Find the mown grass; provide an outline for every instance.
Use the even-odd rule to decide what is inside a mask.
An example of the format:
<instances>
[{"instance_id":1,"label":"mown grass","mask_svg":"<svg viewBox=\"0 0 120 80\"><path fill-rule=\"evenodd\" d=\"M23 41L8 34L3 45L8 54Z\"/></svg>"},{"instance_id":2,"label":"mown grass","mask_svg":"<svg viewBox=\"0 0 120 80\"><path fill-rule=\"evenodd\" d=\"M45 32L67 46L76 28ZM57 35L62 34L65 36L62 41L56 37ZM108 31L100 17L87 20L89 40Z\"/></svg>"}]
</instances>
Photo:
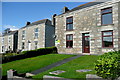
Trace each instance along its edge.
<instances>
[{"instance_id":1,"label":"mown grass","mask_svg":"<svg viewBox=\"0 0 120 80\"><path fill-rule=\"evenodd\" d=\"M67 58L74 56L75 55L71 55L59 54L47 54L49 55L45 55L29 58L28 58L20 60L10 62L3 64L2 65L2 70L3 68L2 75L2 76L6 76L7 72L7 70L12 69L14 69L18 71L18 73L24 73L33 71L44 67L56 62L64 59Z\"/></svg>"},{"instance_id":2,"label":"mown grass","mask_svg":"<svg viewBox=\"0 0 120 80\"><path fill-rule=\"evenodd\" d=\"M58 75L58 77L69 78L74 78L79 79L77 78L81 79L79 78L85 79L87 73L88 74L95 74L94 66L94 62L98 59L98 56L92 55L85 55L87 56L82 56L69 62L57 67L56 67L44 72L37 75L33 76L33 78L41 78L45 75L50 75L49 72L59 70L63 70L67 72ZM86 72L76 72L76 70L80 70L81 69L90 69L94 71ZM52 75L55 76L57 75Z\"/></svg>"}]
</instances>

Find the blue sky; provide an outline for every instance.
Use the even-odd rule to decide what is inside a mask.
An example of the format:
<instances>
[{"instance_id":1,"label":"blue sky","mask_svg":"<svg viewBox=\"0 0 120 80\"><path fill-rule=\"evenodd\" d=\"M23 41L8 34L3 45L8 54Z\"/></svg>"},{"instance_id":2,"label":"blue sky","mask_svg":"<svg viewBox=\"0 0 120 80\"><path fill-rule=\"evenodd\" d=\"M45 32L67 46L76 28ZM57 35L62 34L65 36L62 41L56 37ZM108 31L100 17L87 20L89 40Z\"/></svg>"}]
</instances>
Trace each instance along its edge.
<instances>
[{"instance_id":1,"label":"blue sky","mask_svg":"<svg viewBox=\"0 0 120 80\"><path fill-rule=\"evenodd\" d=\"M3 2L2 5L2 25L3 29L2 30L6 29L4 28L9 28L9 27L13 29L18 29L25 26L26 22L28 21L32 22L37 21L43 19L47 19L45 18L51 19L51 16L54 14L60 14L62 10L63 7L66 6L70 9L71 9L85 3L86 2Z\"/></svg>"}]
</instances>

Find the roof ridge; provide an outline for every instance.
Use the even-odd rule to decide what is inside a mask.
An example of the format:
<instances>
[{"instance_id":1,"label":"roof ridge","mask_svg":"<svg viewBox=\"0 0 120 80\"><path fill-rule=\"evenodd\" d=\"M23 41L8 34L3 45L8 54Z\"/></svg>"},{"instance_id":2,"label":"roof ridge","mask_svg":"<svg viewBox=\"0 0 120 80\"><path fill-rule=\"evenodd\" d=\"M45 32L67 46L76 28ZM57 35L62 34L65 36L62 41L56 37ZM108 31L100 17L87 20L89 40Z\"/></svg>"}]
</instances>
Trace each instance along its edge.
<instances>
[{"instance_id":1,"label":"roof ridge","mask_svg":"<svg viewBox=\"0 0 120 80\"><path fill-rule=\"evenodd\" d=\"M78 6L77 7L81 7L91 3L93 3L93 1L91 2L87 2L89 3L82 4ZM74 9L74 8L73 7L73 9ZM76 8L76 7L75 7L75 8Z\"/></svg>"},{"instance_id":2,"label":"roof ridge","mask_svg":"<svg viewBox=\"0 0 120 80\"><path fill-rule=\"evenodd\" d=\"M45 20L49 20L47 19L41 19L43 20L40 20L36 21L31 23L34 23L39 22Z\"/></svg>"}]
</instances>

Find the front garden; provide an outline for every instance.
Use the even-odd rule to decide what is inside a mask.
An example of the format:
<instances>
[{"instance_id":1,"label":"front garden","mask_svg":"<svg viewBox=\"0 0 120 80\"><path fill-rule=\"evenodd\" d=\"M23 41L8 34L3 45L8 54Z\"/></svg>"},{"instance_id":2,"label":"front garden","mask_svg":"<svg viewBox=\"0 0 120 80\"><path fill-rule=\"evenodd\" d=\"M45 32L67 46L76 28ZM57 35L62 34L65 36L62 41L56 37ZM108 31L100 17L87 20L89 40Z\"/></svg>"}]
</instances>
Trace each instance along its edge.
<instances>
[{"instance_id":1,"label":"front garden","mask_svg":"<svg viewBox=\"0 0 120 80\"><path fill-rule=\"evenodd\" d=\"M60 77L67 78L74 78L79 79L77 78L81 79L85 79L87 73L88 74L95 74L94 65L95 61L97 60L99 56L91 55L85 55L87 56L82 56L69 62L57 67L53 68L49 70L39 74L35 76L33 76L34 79L43 78L44 75L48 75ZM49 74L49 72L56 71L57 70L62 70L67 72L62 73L58 75ZM81 69L89 69L93 71L85 72L76 72L76 70L80 70Z\"/></svg>"},{"instance_id":2,"label":"front garden","mask_svg":"<svg viewBox=\"0 0 120 80\"><path fill-rule=\"evenodd\" d=\"M2 75L2 76L6 76L7 74L7 70L12 69L17 70L19 74L20 73L25 73L33 71L44 67L54 63L56 62L64 59L67 58L74 56L75 55L71 55L59 54L46 54L48 55L43 55L35 57L23 59L10 62L2 64L2 70L3 68Z\"/></svg>"},{"instance_id":3,"label":"front garden","mask_svg":"<svg viewBox=\"0 0 120 80\"><path fill-rule=\"evenodd\" d=\"M86 74L93 74L99 76L98 78L101 77L106 79L115 80L119 77L120 77L120 51L116 51L112 52L104 53L104 54L100 56L90 55L82 56L69 62L57 67L55 67L49 70L34 76L33 77L34 79L43 78L44 75L48 75L53 76L65 78L75 79L79 79L83 80L84 79L86 80ZM56 71L61 71L64 73L57 74L56 75ZM83 70L88 70L87 72L83 72Z\"/></svg>"},{"instance_id":4,"label":"front garden","mask_svg":"<svg viewBox=\"0 0 120 80\"><path fill-rule=\"evenodd\" d=\"M59 66L53 68L41 73L31 77L34 79L42 79L44 75L48 75L53 76L65 78L76 79L86 80L86 74L94 74L100 76L100 77L113 80L118 78L119 76L120 78L120 51L116 51L112 52L105 53L102 55L85 55L73 60ZM55 54L57 51L58 50L54 47L50 48L40 49L28 51L23 52L22 56L23 55L25 55L25 59L19 58L21 59L13 61L11 60L11 62L7 62L8 59L12 59L11 58L11 56L6 58L5 57L6 63L2 64L3 71L1 72L3 73L2 76L6 76L7 74L7 70L12 69L17 70L18 74L23 73L21 74L34 71L38 69L40 69L49 65L57 62L67 58L75 56L75 55L57 54ZM63 73L56 74L56 70ZM89 70L85 72L82 72L86 70ZM47 51L47 53L45 52L43 51ZM18 54L17 56L19 57ZM51 54L52 52L53 54ZM53 74L54 72L55 74Z\"/></svg>"}]
</instances>

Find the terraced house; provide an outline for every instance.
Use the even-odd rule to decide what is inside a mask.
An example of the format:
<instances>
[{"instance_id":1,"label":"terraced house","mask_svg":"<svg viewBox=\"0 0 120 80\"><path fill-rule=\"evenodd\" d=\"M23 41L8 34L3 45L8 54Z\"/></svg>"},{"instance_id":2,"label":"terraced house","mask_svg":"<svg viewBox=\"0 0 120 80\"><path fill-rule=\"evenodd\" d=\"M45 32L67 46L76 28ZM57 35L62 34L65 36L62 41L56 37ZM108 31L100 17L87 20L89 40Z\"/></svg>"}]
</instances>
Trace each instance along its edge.
<instances>
[{"instance_id":1,"label":"terraced house","mask_svg":"<svg viewBox=\"0 0 120 80\"><path fill-rule=\"evenodd\" d=\"M7 31L7 33L3 34L5 35L0 36L0 53L12 52L16 52L17 50L18 36L18 31L17 30L15 31L9 31L11 30Z\"/></svg>"},{"instance_id":2,"label":"terraced house","mask_svg":"<svg viewBox=\"0 0 120 80\"><path fill-rule=\"evenodd\" d=\"M55 28L52 24L50 20L46 19L42 19L44 20L40 20L32 23L28 22L27 22L26 26L25 26L20 29L19 28L18 35L18 50L26 51L27 50L32 50L40 48L49 47L53 46L55 45L55 41L53 36L55 33Z\"/></svg>"},{"instance_id":3,"label":"terraced house","mask_svg":"<svg viewBox=\"0 0 120 80\"><path fill-rule=\"evenodd\" d=\"M57 48L59 53L67 53L86 54L102 54L102 53L111 51L118 50L120 49L120 0L109 0L105 2L92 2L81 5L70 10L66 7L62 10L65 11L61 14L55 17L56 25L55 24L56 32L55 30L56 37L56 41L59 41L59 43L56 43Z\"/></svg>"}]
</instances>

